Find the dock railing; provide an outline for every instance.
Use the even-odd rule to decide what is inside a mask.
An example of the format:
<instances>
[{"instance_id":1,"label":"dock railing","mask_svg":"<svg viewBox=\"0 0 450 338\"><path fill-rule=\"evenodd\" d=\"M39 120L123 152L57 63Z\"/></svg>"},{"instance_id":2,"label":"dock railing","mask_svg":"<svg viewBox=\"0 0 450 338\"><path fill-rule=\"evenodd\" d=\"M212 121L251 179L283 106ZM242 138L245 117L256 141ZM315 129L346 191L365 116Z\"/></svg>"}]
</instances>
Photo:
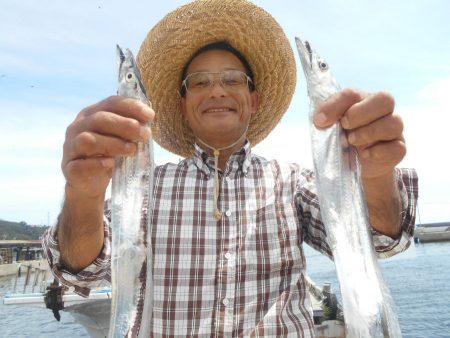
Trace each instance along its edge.
<instances>
[{"instance_id":1,"label":"dock railing","mask_svg":"<svg viewBox=\"0 0 450 338\"><path fill-rule=\"evenodd\" d=\"M35 260L33 261L25 261L21 262L18 272L15 278L13 292L17 294L17 284L19 280L24 273L25 276L24 283L22 287L21 293L32 293L37 292L44 293L48 285L48 279L50 276L50 272L48 264L46 260Z\"/></svg>"}]
</instances>

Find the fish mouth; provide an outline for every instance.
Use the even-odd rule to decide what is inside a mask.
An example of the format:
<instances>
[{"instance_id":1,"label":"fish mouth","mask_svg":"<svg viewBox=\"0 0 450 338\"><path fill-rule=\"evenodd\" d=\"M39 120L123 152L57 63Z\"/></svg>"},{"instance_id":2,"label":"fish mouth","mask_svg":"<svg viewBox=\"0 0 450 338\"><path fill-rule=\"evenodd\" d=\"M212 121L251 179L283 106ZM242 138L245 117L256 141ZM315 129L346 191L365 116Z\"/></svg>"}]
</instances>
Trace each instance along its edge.
<instances>
[{"instance_id":1,"label":"fish mouth","mask_svg":"<svg viewBox=\"0 0 450 338\"><path fill-rule=\"evenodd\" d=\"M304 41L297 37L295 37L295 39L300 58L304 71L306 72L312 69L312 56L313 52L310 43L306 40L304 40Z\"/></svg>"}]
</instances>

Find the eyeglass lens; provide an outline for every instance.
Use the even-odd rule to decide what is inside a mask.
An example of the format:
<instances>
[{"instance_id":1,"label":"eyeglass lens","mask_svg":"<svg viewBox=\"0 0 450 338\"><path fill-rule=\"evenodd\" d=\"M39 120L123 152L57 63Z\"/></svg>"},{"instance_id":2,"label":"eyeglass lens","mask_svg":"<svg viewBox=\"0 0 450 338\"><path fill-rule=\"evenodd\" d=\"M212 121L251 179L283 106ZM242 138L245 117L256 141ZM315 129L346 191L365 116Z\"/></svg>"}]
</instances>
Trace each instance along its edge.
<instances>
[{"instance_id":1,"label":"eyeglass lens","mask_svg":"<svg viewBox=\"0 0 450 338\"><path fill-rule=\"evenodd\" d=\"M184 82L187 90L191 92L198 92L212 87L214 83L214 78L218 75L220 83L224 89L233 90L239 90L248 85L248 77L245 73L238 70L226 70L220 73L206 72L201 72L193 73L187 76Z\"/></svg>"}]
</instances>

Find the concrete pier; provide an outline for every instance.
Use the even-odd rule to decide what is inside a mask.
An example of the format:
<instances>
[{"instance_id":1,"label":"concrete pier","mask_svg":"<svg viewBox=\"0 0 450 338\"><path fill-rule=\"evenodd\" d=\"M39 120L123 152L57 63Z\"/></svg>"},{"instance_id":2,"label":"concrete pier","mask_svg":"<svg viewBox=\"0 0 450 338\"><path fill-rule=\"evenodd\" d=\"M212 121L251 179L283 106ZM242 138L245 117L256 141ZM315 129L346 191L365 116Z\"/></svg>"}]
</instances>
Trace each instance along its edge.
<instances>
[{"instance_id":1,"label":"concrete pier","mask_svg":"<svg viewBox=\"0 0 450 338\"><path fill-rule=\"evenodd\" d=\"M0 276L6 276L15 275L18 273L19 267L20 264L16 262L11 262L13 263L0 264Z\"/></svg>"},{"instance_id":2,"label":"concrete pier","mask_svg":"<svg viewBox=\"0 0 450 338\"><path fill-rule=\"evenodd\" d=\"M33 269L40 269L40 265L46 264L42 258L43 256L41 244L40 240L0 240L0 276L5 276L17 274L22 265L22 268L31 264L39 265L37 266L33 266ZM36 262L34 263L25 263L27 262Z\"/></svg>"},{"instance_id":3,"label":"concrete pier","mask_svg":"<svg viewBox=\"0 0 450 338\"><path fill-rule=\"evenodd\" d=\"M422 224L420 226L416 226L414 236L414 242L417 243L438 242L441 241L450 241L450 222L444 222L440 223L436 223Z\"/></svg>"}]
</instances>

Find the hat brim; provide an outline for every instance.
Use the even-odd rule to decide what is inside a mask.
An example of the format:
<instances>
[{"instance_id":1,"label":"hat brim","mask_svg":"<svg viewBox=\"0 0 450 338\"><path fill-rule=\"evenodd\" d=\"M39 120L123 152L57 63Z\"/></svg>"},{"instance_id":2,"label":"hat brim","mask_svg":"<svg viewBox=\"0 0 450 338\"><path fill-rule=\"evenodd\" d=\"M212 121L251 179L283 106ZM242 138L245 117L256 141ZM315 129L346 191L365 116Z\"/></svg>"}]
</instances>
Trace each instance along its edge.
<instances>
[{"instance_id":1,"label":"hat brim","mask_svg":"<svg viewBox=\"0 0 450 338\"><path fill-rule=\"evenodd\" d=\"M213 42L225 41L240 52L247 60L253 72L255 85L260 97L259 109L252 117L246 136L254 146L264 139L278 123L288 108L295 89L296 79L296 67L292 49L281 27L269 13L248 1L238 0L198 0L178 8L170 13L154 26L142 43L137 58L143 82L155 113L155 117L152 130L154 140L167 150L184 157L191 156L195 139L189 127L184 123L180 110L180 100L179 93L183 67L197 50Z\"/></svg>"}]
</instances>

